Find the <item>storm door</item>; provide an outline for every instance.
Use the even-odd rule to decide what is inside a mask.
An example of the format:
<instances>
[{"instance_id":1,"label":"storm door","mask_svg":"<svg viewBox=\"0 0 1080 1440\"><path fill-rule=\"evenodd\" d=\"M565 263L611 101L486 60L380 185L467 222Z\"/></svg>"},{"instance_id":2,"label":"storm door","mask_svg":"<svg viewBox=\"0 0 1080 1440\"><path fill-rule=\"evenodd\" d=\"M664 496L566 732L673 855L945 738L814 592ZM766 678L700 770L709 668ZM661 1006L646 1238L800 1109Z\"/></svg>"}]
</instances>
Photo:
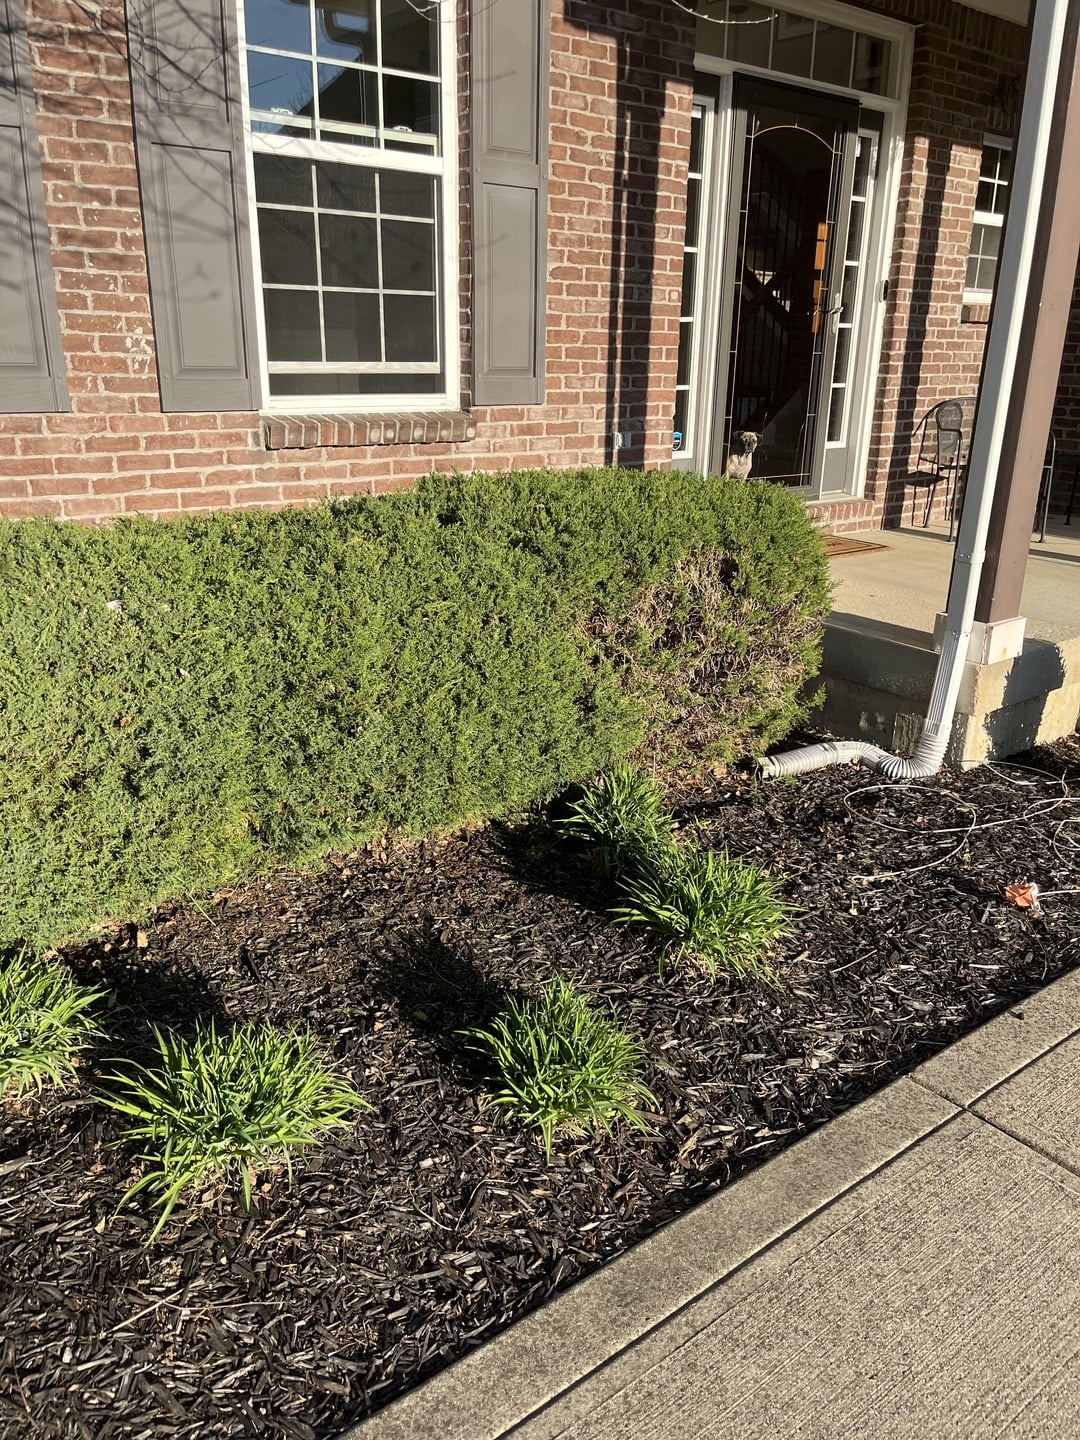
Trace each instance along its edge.
<instances>
[{"instance_id":1,"label":"storm door","mask_svg":"<svg viewBox=\"0 0 1080 1440\"><path fill-rule=\"evenodd\" d=\"M739 77L737 81L726 258L721 285L722 308L713 454L713 468L724 469L727 455L752 443L743 436L758 436L752 473L800 488L820 485L841 315L847 221L850 214L858 136L859 108L856 103Z\"/></svg>"}]
</instances>

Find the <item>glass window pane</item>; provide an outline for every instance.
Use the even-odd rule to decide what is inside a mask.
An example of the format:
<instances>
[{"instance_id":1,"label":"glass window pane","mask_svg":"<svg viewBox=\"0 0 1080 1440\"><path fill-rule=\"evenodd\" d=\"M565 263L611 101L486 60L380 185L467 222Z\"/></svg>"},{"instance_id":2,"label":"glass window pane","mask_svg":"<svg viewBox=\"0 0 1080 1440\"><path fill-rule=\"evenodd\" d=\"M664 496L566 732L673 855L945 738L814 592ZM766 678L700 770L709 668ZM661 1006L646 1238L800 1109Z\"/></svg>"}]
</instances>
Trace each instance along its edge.
<instances>
[{"instance_id":1,"label":"glass window pane","mask_svg":"<svg viewBox=\"0 0 1080 1440\"><path fill-rule=\"evenodd\" d=\"M969 256L967 263L965 279L965 288L970 291L978 290L978 277L979 263L977 255L973 254Z\"/></svg>"},{"instance_id":2,"label":"glass window pane","mask_svg":"<svg viewBox=\"0 0 1080 1440\"><path fill-rule=\"evenodd\" d=\"M414 0L382 0L382 64L389 68L434 75L438 73L437 27L436 23L437 5L418 3Z\"/></svg>"},{"instance_id":3,"label":"glass window pane","mask_svg":"<svg viewBox=\"0 0 1080 1440\"><path fill-rule=\"evenodd\" d=\"M983 258L990 257L996 259L999 253L1002 230L995 226L986 226L980 225L974 228L979 232L977 248Z\"/></svg>"},{"instance_id":4,"label":"glass window pane","mask_svg":"<svg viewBox=\"0 0 1080 1440\"><path fill-rule=\"evenodd\" d=\"M392 171L379 171L380 208L383 214L424 218L435 218L435 182L432 177Z\"/></svg>"},{"instance_id":5,"label":"glass window pane","mask_svg":"<svg viewBox=\"0 0 1080 1440\"><path fill-rule=\"evenodd\" d=\"M827 441L836 442L841 439L845 395L847 389L838 386L833 388L831 396L827 435Z\"/></svg>"},{"instance_id":6,"label":"glass window pane","mask_svg":"<svg viewBox=\"0 0 1080 1440\"><path fill-rule=\"evenodd\" d=\"M375 0L336 0L331 4L315 3L315 27L316 49L319 57L372 64L377 62L376 44Z\"/></svg>"},{"instance_id":7,"label":"glass window pane","mask_svg":"<svg viewBox=\"0 0 1080 1440\"><path fill-rule=\"evenodd\" d=\"M840 326L837 331L834 364L834 378L838 381L846 379L847 373L852 330L847 326Z\"/></svg>"},{"instance_id":8,"label":"glass window pane","mask_svg":"<svg viewBox=\"0 0 1080 1440\"><path fill-rule=\"evenodd\" d=\"M770 7L758 4L732 5L729 25L723 27L727 32L727 58L745 63L768 67L773 11Z\"/></svg>"},{"instance_id":9,"label":"glass window pane","mask_svg":"<svg viewBox=\"0 0 1080 1440\"><path fill-rule=\"evenodd\" d=\"M873 160L876 152L876 145L873 139L865 134L858 137L858 145L853 183L853 193L855 197L869 198L869 179Z\"/></svg>"},{"instance_id":10,"label":"glass window pane","mask_svg":"<svg viewBox=\"0 0 1080 1440\"><path fill-rule=\"evenodd\" d=\"M787 74L809 77L811 73L814 21L801 16L778 13L774 16L774 26L771 68Z\"/></svg>"},{"instance_id":11,"label":"glass window pane","mask_svg":"<svg viewBox=\"0 0 1080 1440\"><path fill-rule=\"evenodd\" d=\"M248 52L248 81L251 108L284 117L311 117L313 93L312 65L309 61L252 51Z\"/></svg>"},{"instance_id":12,"label":"glass window pane","mask_svg":"<svg viewBox=\"0 0 1080 1440\"><path fill-rule=\"evenodd\" d=\"M696 106L692 112L690 150L688 169L691 174L701 174L704 129L702 113Z\"/></svg>"},{"instance_id":13,"label":"glass window pane","mask_svg":"<svg viewBox=\"0 0 1080 1440\"><path fill-rule=\"evenodd\" d=\"M320 122L375 126L378 122L376 76L371 72L319 65L319 104Z\"/></svg>"},{"instance_id":14,"label":"glass window pane","mask_svg":"<svg viewBox=\"0 0 1080 1440\"><path fill-rule=\"evenodd\" d=\"M320 244L323 285L362 289L377 289L379 285L376 228L378 223L373 219L320 213Z\"/></svg>"},{"instance_id":15,"label":"glass window pane","mask_svg":"<svg viewBox=\"0 0 1080 1440\"><path fill-rule=\"evenodd\" d=\"M254 159L256 198L261 203L312 206L311 161L256 152Z\"/></svg>"},{"instance_id":16,"label":"glass window pane","mask_svg":"<svg viewBox=\"0 0 1080 1440\"><path fill-rule=\"evenodd\" d=\"M683 275L681 305L681 316L692 316L694 307L694 292L696 272L696 255L692 253L685 253Z\"/></svg>"},{"instance_id":17,"label":"glass window pane","mask_svg":"<svg viewBox=\"0 0 1080 1440\"><path fill-rule=\"evenodd\" d=\"M375 194L375 178L376 172L366 167L319 162L317 166L318 202L321 210L338 210L373 213L376 209Z\"/></svg>"},{"instance_id":18,"label":"glass window pane","mask_svg":"<svg viewBox=\"0 0 1080 1440\"><path fill-rule=\"evenodd\" d=\"M250 46L263 46L273 49L295 51L304 54L311 54L311 16L307 4L298 4L291 0L243 0L246 44Z\"/></svg>"},{"instance_id":19,"label":"glass window pane","mask_svg":"<svg viewBox=\"0 0 1080 1440\"><path fill-rule=\"evenodd\" d=\"M723 58L726 37L729 27L723 23L727 12L727 0L699 0L698 4L692 7L699 16L696 32L696 48L698 52L719 58Z\"/></svg>"},{"instance_id":20,"label":"glass window pane","mask_svg":"<svg viewBox=\"0 0 1080 1440\"><path fill-rule=\"evenodd\" d=\"M267 353L269 361L309 362L322 360L319 317L319 296L313 291L295 291L266 289L264 293Z\"/></svg>"},{"instance_id":21,"label":"glass window pane","mask_svg":"<svg viewBox=\"0 0 1080 1440\"><path fill-rule=\"evenodd\" d=\"M383 284L386 289L432 291L435 287L435 227L429 223L391 220L383 220L382 227Z\"/></svg>"},{"instance_id":22,"label":"glass window pane","mask_svg":"<svg viewBox=\"0 0 1080 1440\"><path fill-rule=\"evenodd\" d=\"M304 395L341 395L346 396L402 394L432 395L444 389L445 379L440 372L404 375L363 373L337 374L330 372L300 374L270 374L270 394L277 396Z\"/></svg>"},{"instance_id":23,"label":"glass window pane","mask_svg":"<svg viewBox=\"0 0 1080 1440\"><path fill-rule=\"evenodd\" d=\"M424 134L439 134L439 87L435 83L398 76L385 76L383 83L384 117L386 130L402 130Z\"/></svg>"},{"instance_id":24,"label":"glass window pane","mask_svg":"<svg viewBox=\"0 0 1080 1440\"><path fill-rule=\"evenodd\" d=\"M845 259L849 261L856 261L860 260L863 224L865 216L865 207L862 203L852 204L848 232Z\"/></svg>"},{"instance_id":25,"label":"glass window pane","mask_svg":"<svg viewBox=\"0 0 1080 1440\"><path fill-rule=\"evenodd\" d=\"M378 361L382 358L379 322L379 298L377 294L355 294L336 292L323 297L327 361L343 362Z\"/></svg>"},{"instance_id":26,"label":"glass window pane","mask_svg":"<svg viewBox=\"0 0 1080 1440\"><path fill-rule=\"evenodd\" d=\"M689 395L686 389L676 391L675 407L673 419L673 427L672 448L675 453L685 450L687 446L686 425Z\"/></svg>"},{"instance_id":27,"label":"glass window pane","mask_svg":"<svg viewBox=\"0 0 1080 1440\"><path fill-rule=\"evenodd\" d=\"M818 22L816 32L813 71L813 78L822 82L846 87L850 85L854 38L854 32L844 28Z\"/></svg>"},{"instance_id":28,"label":"glass window pane","mask_svg":"<svg viewBox=\"0 0 1080 1440\"><path fill-rule=\"evenodd\" d=\"M699 212L699 204L701 188L701 180L689 179L687 183L687 209L685 243L696 244L698 232Z\"/></svg>"},{"instance_id":29,"label":"glass window pane","mask_svg":"<svg viewBox=\"0 0 1080 1440\"><path fill-rule=\"evenodd\" d=\"M691 355L692 325L689 321L684 320L680 322L679 334L678 367L677 374L680 379L684 379L689 376Z\"/></svg>"},{"instance_id":30,"label":"glass window pane","mask_svg":"<svg viewBox=\"0 0 1080 1440\"><path fill-rule=\"evenodd\" d=\"M295 123L277 123L253 117L250 126L253 132L269 134L294 138L311 138L311 129L310 122L301 120Z\"/></svg>"},{"instance_id":31,"label":"glass window pane","mask_svg":"<svg viewBox=\"0 0 1080 1440\"><path fill-rule=\"evenodd\" d=\"M436 307L434 297L407 295L385 295L384 302L386 357L388 361L406 362L436 361Z\"/></svg>"},{"instance_id":32,"label":"glass window pane","mask_svg":"<svg viewBox=\"0 0 1080 1440\"><path fill-rule=\"evenodd\" d=\"M317 283L314 215L309 212L274 210L259 207L258 216L262 278L266 284L313 285Z\"/></svg>"},{"instance_id":33,"label":"glass window pane","mask_svg":"<svg viewBox=\"0 0 1080 1440\"><path fill-rule=\"evenodd\" d=\"M887 88L890 53L890 43L880 38L860 34L856 36L855 61L852 82L853 87L874 94L884 94Z\"/></svg>"}]
</instances>

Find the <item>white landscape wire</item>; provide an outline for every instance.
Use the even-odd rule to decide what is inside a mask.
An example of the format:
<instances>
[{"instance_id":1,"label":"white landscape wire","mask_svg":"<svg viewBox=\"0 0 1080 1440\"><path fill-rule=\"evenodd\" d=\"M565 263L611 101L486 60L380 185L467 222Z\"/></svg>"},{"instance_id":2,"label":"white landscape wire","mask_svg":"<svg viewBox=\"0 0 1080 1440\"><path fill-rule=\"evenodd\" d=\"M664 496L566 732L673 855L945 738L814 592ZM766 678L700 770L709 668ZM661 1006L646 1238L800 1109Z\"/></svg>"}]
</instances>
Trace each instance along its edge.
<instances>
[{"instance_id":1,"label":"white landscape wire","mask_svg":"<svg viewBox=\"0 0 1080 1440\"><path fill-rule=\"evenodd\" d=\"M980 820L976 805L953 794L948 795L954 803L970 812L971 820L965 825L925 828L857 811L851 803L857 796L884 792L892 797L920 790L940 799L942 794L939 788L927 785L872 785L855 788L844 796L844 806L850 816L900 835L930 837L961 836L956 844L935 858L917 865L864 874L851 874L851 881L868 883L904 877L939 867L962 852L974 833L1037 822L1063 807L1078 804L1080 797L1069 789L1067 777L1034 767L1011 762L998 762L997 766L985 767L998 779L1017 787L1034 788L1039 782L1003 774L1002 769L1006 766L1054 783L1064 793L1034 800L1015 815L993 820ZM1051 847L1063 864L1074 858L1080 843L1067 833L1067 828L1080 822L1079 815L1059 819L1050 837ZM1039 889L1039 899L1080 893L1080 886L1047 890ZM1062 853L1064 847L1073 855Z\"/></svg>"}]
</instances>

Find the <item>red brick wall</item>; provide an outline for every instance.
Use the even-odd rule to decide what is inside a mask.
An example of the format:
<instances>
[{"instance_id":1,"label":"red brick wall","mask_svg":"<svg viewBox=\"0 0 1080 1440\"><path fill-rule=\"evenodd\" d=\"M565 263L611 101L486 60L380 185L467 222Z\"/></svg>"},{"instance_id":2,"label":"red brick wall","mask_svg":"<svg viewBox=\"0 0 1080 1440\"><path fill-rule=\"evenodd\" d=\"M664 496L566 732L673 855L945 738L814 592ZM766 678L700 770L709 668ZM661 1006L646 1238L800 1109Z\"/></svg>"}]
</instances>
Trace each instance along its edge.
<instances>
[{"instance_id":1,"label":"red brick wall","mask_svg":"<svg viewBox=\"0 0 1080 1440\"><path fill-rule=\"evenodd\" d=\"M70 0L28 0L38 119L72 414L0 417L0 514L100 519L135 510L163 516L189 510L302 503L330 494L394 488L431 469L604 462L615 428L629 434L624 463L664 464L670 453L694 21L667 0L634 0L632 7L555 0L552 45L546 404L535 407L474 409L475 437L469 441L267 450L257 414L161 415L158 397L134 154L122 8L110 0L97 20ZM1022 66L1023 30L946 0L889 0L865 7L917 25L908 125L866 499L813 510L842 529L895 521L909 494L902 484L914 422L933 402L976 389L986 326L963 313L961 298L983 133L1009 128L999 106ZM460 0L461 322L463 370L469 372L468 98L466 5ZM1080 311L1073 324L1059 416L1080 439ZM619 147L628 158L620 192L615 186ZM621 254L612 261L614 233L621 235Z\"/></svg>"},{"instance_id":2,"label":"red brick wall","mask_svg":"<svg viewBox=\"0 0 1080 1440\"><path fill-rule=\"evenodd\" d=\"M663 0L639 0L629 21L620 7L556 1L552 48L546 404L538 407L474 409L475 438L467 442L266 450L257 414L164 415L160 412L131 121L122 7L109 0L97 20L70 0L27 0L44 179L72 412L65 415L0 416L0 514L97 519L138 511L160 516L212 508L274 506L338 494L394 488L432 469L602 463L614 424L631 436L623 460L655 466L670 459L671 401L675 378L685 172L692 81L693 21ZM609 315L608 295L615 187L613 160L620 108L629 121L635 155L624 189L633 197L623 215L625 289L617 316ZM463 358L468 372L468 226L463 205ZM462 146L462 194L467 197L467 151ZM614 368L620 391L613 398L607 378ZM461 105L464 132L468 111L463 82Z\"/></svg>"}]
</instances>

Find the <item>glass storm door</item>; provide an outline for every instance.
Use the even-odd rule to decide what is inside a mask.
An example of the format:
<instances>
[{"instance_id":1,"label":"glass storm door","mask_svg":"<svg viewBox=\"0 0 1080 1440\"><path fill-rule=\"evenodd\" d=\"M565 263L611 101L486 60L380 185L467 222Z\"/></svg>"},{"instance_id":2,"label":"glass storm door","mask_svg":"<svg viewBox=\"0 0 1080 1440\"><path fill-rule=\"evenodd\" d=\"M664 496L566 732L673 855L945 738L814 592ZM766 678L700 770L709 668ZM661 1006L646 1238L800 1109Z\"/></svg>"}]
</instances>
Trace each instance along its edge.
<instances>
[{"instance_id":1,"label":"glass storm door","mask_svg":"<svg viewBox=\"0 0 1080 1440\"><path fill-rule=\"evenodd\" d=\"M725 469L728 454L745 448L741 431L759 437L752 464L753 474L795 487L821 489L828 436L842 434L854 355L850 341L863 265L847 266L848 236L859 146L859 106L852 102L740 77L737 81L726 244L721 276L721 316L711 468ZM855 251L864 260L863 225ZM830 409L836 403L835 423L830 423Z\"/></svg>"}]
</instances>

